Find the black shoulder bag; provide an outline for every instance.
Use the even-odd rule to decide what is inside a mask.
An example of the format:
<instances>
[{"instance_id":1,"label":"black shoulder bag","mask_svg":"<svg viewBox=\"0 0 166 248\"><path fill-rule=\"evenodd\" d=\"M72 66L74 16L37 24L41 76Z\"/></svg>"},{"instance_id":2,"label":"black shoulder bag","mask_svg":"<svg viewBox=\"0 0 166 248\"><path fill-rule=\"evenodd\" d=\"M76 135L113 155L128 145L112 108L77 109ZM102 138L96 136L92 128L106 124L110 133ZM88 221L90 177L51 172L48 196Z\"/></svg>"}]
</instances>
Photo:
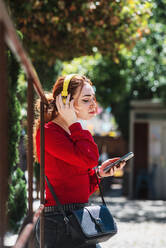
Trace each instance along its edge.
<instances>
[{"instance_id":1,"label":"black shoulder bag","mask_svg":"<svg viewBox=\"0 0 166 248\"><path fill-rule=\"evenodd\" d=\"M56 202L58 207L64 218L65 223L67 226L67 230L69 230L72 236L73 240L74 240L81 244L85 243L86 244L95 244L100 243L106 241L110 238L117 233L117 227L115 222L109 210L106 205L101 188L99 184L98 177L97 180L100 191L100 193L102 200L103 205L94 205L86 206L82 208L77 210L73 210L70 215L67 216L65 212L62 207L62 206L57 197L52 186L48 180L47 176L46 178L47 184Z\"/></svg>"}]
</instances>

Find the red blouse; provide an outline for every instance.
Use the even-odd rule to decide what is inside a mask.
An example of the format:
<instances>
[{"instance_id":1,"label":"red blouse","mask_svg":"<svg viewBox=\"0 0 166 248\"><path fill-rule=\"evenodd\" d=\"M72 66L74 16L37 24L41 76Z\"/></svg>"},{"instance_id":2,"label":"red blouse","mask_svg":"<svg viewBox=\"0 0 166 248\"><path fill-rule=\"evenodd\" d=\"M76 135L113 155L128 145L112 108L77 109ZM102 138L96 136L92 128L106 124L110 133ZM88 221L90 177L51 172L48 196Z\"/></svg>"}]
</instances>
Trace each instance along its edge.
<instances>
[{"instance_id":1,"label":"red blouse","mask_svg":"<svg viewBox=\"0 0 166 248\"><path fill-rule=\"evenodd\" d=\"M97 166L99 157L98 149L89 131L82 129L80 123L76 123L72 124L69 128L71 135L70 135L62 128L58 125L53 122L45 123L45 172L57 195L59 199L62 204L73 203L84 203L88 202L89 197L97 188L97 182L95 172L93 169L93 167ZM49 190L46 183L46 187L45 206L56 205L52 195ZM37 155L40 162L40 129L38 129L36 137Z\"/></svg>"}]
</instances>

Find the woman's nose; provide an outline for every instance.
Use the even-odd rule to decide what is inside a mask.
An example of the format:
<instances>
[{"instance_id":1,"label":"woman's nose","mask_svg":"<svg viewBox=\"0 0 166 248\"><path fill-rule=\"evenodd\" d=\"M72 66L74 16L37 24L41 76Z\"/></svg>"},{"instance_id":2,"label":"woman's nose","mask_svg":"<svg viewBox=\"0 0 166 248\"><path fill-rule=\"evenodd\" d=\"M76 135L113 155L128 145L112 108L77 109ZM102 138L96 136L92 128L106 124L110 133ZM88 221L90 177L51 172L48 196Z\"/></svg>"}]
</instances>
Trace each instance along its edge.
<instances>
[{"instance_id":1,"label":"woman's nose","mask_svg":"<svg viewBox=\"0 0 166 248\"><path fill-rule=\"evenodd\" d=\"M96 106L96 101L93 99L92 98L90 106Z\"/></svg>"}]
</instances>

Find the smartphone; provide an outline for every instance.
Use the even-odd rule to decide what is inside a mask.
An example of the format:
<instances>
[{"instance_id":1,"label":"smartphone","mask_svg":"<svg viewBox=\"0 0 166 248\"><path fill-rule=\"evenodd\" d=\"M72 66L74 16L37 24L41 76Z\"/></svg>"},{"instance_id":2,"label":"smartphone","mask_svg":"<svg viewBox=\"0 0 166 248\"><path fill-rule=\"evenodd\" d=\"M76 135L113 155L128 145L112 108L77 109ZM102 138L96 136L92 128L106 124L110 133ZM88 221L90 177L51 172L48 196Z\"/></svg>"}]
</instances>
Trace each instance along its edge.
<instances>
[{"instance_id":1,"label":"smartphone","mask_svg":"<svg viewBox=\"0 0 166 248\"><path fill-rule=\"evenodd\" d=\"M134 153L132 152L130 152L126 154L116 161L112 163L102 170L105 172L108 172L113 166L117 166L120 162L129 160L130 159L134 156Z\"/></svg>"}]
</instances>

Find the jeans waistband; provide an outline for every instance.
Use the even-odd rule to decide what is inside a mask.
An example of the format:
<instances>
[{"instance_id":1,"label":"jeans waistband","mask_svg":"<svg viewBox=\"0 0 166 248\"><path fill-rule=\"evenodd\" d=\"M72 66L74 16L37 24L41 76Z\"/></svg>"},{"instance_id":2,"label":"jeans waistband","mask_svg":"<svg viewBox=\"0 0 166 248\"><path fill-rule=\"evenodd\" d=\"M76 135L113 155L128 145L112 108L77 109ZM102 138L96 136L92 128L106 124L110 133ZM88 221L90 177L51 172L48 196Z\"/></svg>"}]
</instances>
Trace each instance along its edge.
<instances>
[{"instance_id":1,"label":"jeans waistband","mask_svg":"<svg viewBox=\"0 0 166 248\"><path fill-rule=\"evenodd\" d=\"M75 210L83 208L83 207L88 206L88 203L69 203L71 204L67 204L61 205L64 211L69 212L73 210ZM57 205L53 205L55 206L45 206L44 211L45 213L52 212L56 212L60 213L61 212Z\"/></svg>"}]
</instances>

